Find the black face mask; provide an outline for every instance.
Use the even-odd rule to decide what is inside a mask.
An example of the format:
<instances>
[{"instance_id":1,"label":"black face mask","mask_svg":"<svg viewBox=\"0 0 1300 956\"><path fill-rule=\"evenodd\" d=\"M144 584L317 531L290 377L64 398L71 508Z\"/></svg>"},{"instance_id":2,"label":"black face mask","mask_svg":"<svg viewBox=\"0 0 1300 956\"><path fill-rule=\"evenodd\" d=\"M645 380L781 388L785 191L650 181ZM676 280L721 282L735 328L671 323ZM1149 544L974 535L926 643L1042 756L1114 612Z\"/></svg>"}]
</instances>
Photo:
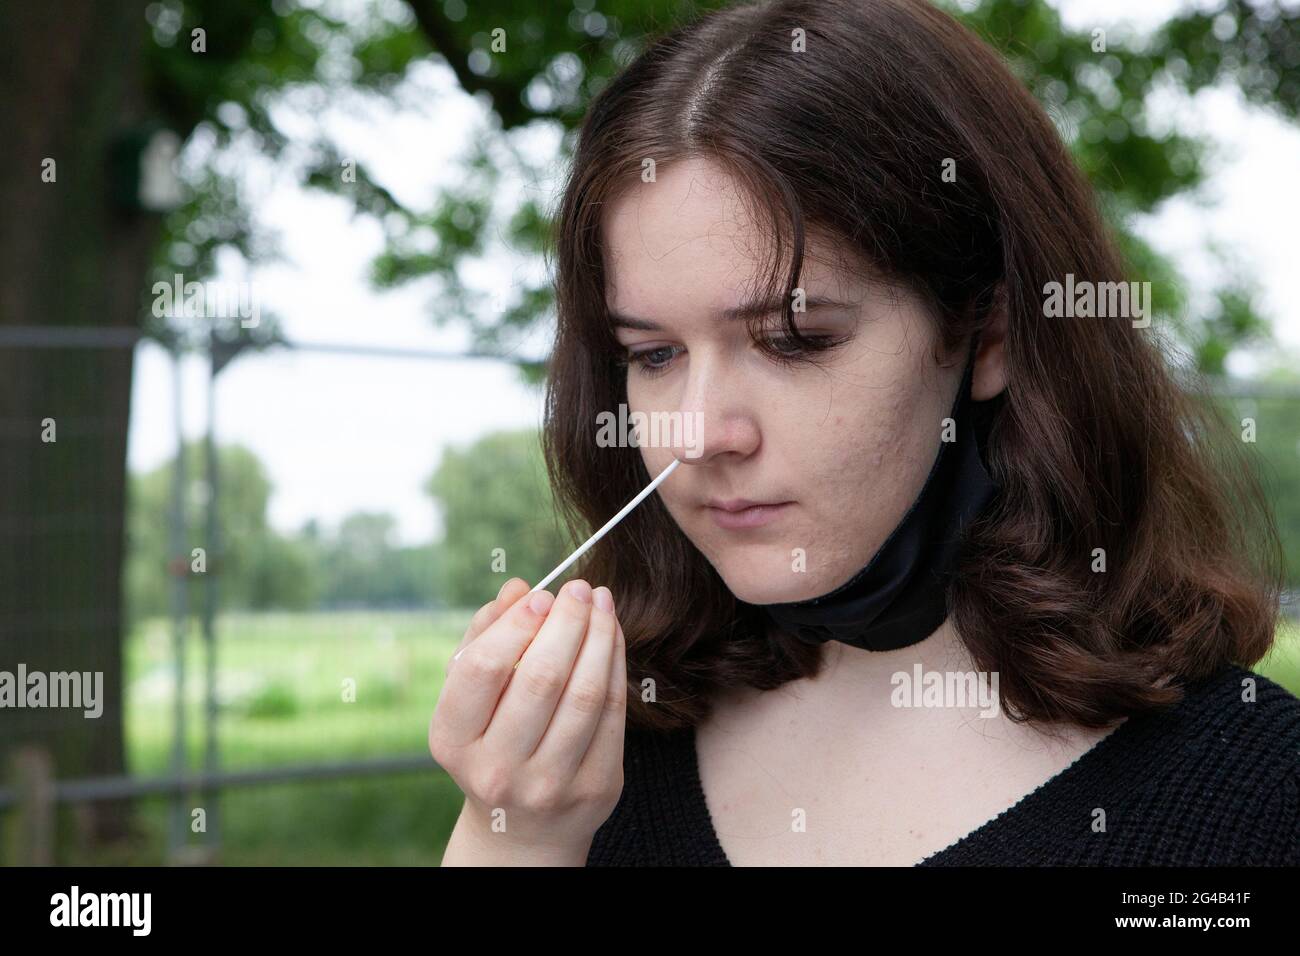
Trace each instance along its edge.
<instances>
[{"instance_id":1,"label":"black face mask","mask_svg":"<svg viewBox=\"0 0 1300 956\"><path fill-rule=\"evenodd\" d=\"M976 517L998 490L982 461L982 448L986 445L989 426L1006 393L979 403L969 399L976 346L974 342L950 417L955 421L955 441L942 443L923 489L901 521L865 568L844 584L825 595L797 602L760 606L780 629L812 645L834 640L867 650L887 651L918 643L932 634L948 616L946 590L952 578L960 532Z\"/></svg>"}]
</instances>

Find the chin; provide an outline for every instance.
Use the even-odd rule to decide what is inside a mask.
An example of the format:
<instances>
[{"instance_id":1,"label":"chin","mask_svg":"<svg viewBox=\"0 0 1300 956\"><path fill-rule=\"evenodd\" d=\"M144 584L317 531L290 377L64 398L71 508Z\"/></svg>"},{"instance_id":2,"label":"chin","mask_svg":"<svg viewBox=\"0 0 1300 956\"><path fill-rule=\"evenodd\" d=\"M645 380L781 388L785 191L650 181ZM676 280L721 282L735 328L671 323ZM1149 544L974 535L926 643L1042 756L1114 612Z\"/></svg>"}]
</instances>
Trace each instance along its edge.
<instances>
[{"instance_id":1,"label":"chin","mask_svg":"<svg viewBox=\"0 0 1300 956\"><path fill-rule=\"evenodd\" d=\"M738 600L755 605L781 604L806 600L828 592L833 586L824 583L821 575L815 576L805 572L796 572L791 569L791 559L787 552L778 551L764 556L734 553L719 561L714 561L714 566L730 591Z\"/></svg>"}]
</instances>

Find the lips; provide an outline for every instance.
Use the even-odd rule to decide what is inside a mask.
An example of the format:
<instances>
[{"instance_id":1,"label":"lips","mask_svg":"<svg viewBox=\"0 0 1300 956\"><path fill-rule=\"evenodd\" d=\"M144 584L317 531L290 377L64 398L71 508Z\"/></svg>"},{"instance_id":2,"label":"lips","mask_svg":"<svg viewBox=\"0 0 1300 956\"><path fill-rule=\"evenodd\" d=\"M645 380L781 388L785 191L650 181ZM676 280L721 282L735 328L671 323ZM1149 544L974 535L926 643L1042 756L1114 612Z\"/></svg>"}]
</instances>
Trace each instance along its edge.
<instances>
[{"instance_id":1,"label":"lips","mask_svg":"<svg viewBox=\"0 0 1300 956\"><path fill-rule=\"evenodd\" d=\"M718 526L726 530L741 530L760 527L775 520L793 506L795 502L753 502L746 499L734 499L729 501L717 501L706 506L709 515Z\"/></svg>"},{"instance_id":2,"label":"lips","mask_svg":"<svg viewBox=\"0 0 1300 956\"><path fill-rule=\"evenodd\" d=\"M786 503L781 501L757 501L746 499L738 498L729 500L712 499L706 503L707 507L728 512L737 512L754 507L765 506L773 506Z\"/></svg>"}]
</instances>

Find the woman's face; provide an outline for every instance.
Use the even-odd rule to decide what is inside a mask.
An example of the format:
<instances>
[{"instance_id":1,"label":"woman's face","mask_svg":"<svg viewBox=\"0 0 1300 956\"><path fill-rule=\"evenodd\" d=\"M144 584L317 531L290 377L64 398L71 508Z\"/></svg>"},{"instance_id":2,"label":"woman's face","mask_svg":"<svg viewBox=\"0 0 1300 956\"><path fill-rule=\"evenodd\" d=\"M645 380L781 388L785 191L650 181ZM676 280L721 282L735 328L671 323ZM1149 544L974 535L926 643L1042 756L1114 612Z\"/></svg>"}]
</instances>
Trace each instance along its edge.
<instances>
[{"instance_id":1,"label":"woman's face","mask_svg":"<svg viewBox=\"0 0 1300 956\"><path fill-rule=\"evenodd\" d=\"M694 158L662 169L657 182L638 184L605 212L607 303L619 342L634 358L627 371L628 413L676 413L699 424L698 441L640 448L649 475L657 475L677 456L683 464L657 489L671 515L739 599L756 605L814 598L841 585L869 561L919 493L940 446L944 419L951 410L963 363L936 364L932 350L932 321L918 299L835 260L835 245L809 237L801 280L807 310L795 316L803 333L843 340L835 349L807 354L810 361L785 367L753 346L743 321L725 316L747 302L765 267L763 232L746 216L735 181L715 165ZM711 505L740 499L782 506L729 516ZM768 314L766 337L782 339L781 313Z\"/></svg>"}]
</instances>

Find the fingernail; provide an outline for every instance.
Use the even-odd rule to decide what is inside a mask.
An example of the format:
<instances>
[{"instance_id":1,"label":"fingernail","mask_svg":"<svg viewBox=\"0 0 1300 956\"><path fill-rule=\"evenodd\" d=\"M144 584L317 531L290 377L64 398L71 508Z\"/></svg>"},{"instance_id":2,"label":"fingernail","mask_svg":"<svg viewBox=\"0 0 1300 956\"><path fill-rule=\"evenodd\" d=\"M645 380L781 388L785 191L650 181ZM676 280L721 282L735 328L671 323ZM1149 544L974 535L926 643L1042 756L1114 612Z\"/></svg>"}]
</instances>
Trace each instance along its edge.
<instances>
[{"instance_id":1,"label":"fingernail","mask_svg":"<svg viewBox=\"0 0 1300 956\"><path fill-rule=\"evenodd\" d=\"M608 588L604 586L599 586L593 593L593 601L594 605L604 611L612 613L614 609L612 594Z\"/></svg>"},{"instance_id":2,"label":"fingernail","mask_svg":"<svg viewBox=\"0 0 1300 956\"><path fill-rule=\"evenodd\" d=\"M592 591L590 585L581 579L577 579L565 585L565 589L570 596L583 603L590 603L592 598Z\"/></svg>"},{"instance_id":3,"label":"fingernail","mask_svg":"<svg viewBox=\"0 0 1300 956\"><path fill-rule=\"evenodd\" d=\"M498 591L497 600L499 600L503 594L507 586L513 578L506 580Z\"/></svg>"},{"instance_id":4,"label":"fingernail","mask_svg":"<svg viewBox=\"0 0 1300 956\"><path fill-rule=\"evenodd\" d=\"M553 601L553 596L548 592L544 590L533 593L528 602L528 605L531 610L539 615L544 614L548 611Z\"/></svg>"}]
</instances>

